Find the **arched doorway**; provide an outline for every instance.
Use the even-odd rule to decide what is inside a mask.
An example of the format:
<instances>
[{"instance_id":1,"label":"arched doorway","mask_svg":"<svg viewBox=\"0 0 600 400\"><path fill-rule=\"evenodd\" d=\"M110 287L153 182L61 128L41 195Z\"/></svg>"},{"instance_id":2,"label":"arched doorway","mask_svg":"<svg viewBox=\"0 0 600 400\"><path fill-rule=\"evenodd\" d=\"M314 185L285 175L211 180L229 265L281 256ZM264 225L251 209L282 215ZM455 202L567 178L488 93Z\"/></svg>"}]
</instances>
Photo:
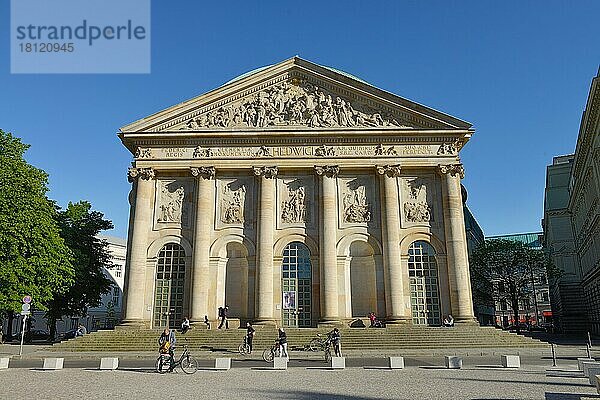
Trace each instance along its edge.
<instances>
[{"instance_id":1,"label":"arched doorway","mask_svg":"<svg viewBox=\"0 0 600 400\"><path fill-rule=\"evenodd\" d=\"M424 325L437 326L441 325L441 312L439 290L439 281L437 264L435 256L435 251L431 245L424 241L416 241L411 244L408 251L408 267L410 283L412 312L413 324L420 325Z\"/></svg>"},{"instance_id":2,"label":"arched doorway","mask_svg":"<svg viewBox=\"0 0 600 400\"><path fill-rule=\"evenodd\" d=\"M244 245L236 242L231 242L226 245L227 255L227 261L225 269L225 305L229 305L229 311L228 316L234 318L247 318L248 300L248 263L247 258L248 252Z\"/></svg>"},{"instance_id":3,"label":"arched doorway","mask_svg":"<svg viewBox=\"0 0 600 400\"><path fill-rule=\"evenodd\" d=\"M376 275L374 253L372 248L368 243L360 241L355 241L350 246L350 281L351 311L353 317L365 317L371 312L377 313Z\"/></svg>"},{"instance_id":4,"label":"arched doorway","mask_svg":"<svg viewBox=\"0 0 600 400\"><path fill-rule=\"evenodd\" d=\"M183 316L183 311L185 280L185 251L182 246L176 243L168 243L159 251L156 270L155 289L153 327L166 327L175 328L180 326Z\"/></svg>"},{"instance_id":5,"label":"arched doorway","mask_svg":"<svg viewBox=\"0 0 600 400\"><path fill-rule=\"evenodd\" d=\"M282 325L288 327L311 327L312 323L311 315L312 313L312 271L310 257L310 252L307 246L300 242L292 242L286 246L283 252L282 275Z\"/></svg>"}]
</instances>

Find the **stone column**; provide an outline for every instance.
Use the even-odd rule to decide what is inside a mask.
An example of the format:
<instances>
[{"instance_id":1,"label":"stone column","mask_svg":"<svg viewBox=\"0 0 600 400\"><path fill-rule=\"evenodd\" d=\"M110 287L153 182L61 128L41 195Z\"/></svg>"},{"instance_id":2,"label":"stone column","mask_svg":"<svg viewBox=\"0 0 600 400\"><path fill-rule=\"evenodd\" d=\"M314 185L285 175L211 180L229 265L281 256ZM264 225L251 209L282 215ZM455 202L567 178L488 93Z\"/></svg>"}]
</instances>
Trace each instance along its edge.
<instances>
[{"instance_id":1,"label":"stone column","mask_svg":"<svg viewBox=\"0 0 600 400\"><path fill-rule=\"evenodd\" d=\"M135 208L131 233L131 246L128 250L129 256L129 263L126 267L126 302L124 309L123 325L148 325L144 318L146 267L148 240L148 233L152 225L154 183L155 171L151 168L137 168L131 167L128 172L128 180L134 183L135 189Z\"/></svg>"},{"instance_id":2,"label":"stone column","mask_svg":"<svg viewBox=\"0 0 600 400\"><path fill-rule=\"evenodd\" d=\"M191 285L191 302L190 319L192 323L203 323L205 315L208 315L208 298L211 281L209 259L210 255L211 235L212 225L214 212L213 207L213 200L215 169L214 167L191 167L191 172L192 176L196 177L196 191L195 228L195 235L193 247L193 263Z\"/></svg>"},{"instance_id":3,"label":"stone column","mask_svg":"<svg viewBox=\"0 0 600 400\"><path fill-rule=\"evenodd\" d=\"M274 324L273 309L273 240L274 228L275 192L276 188L275 184L278 171L277 167L253 167L254 174L259 178L259 201L258 212L256 268L256 294L257 294L255 322L259 324Z\"/></svg>"},{"instance_id":4,"label":"stone column","mask_svg":"<svg viewBox=\"0 0 600 400\"><path fill-rule=\"evenodd\" d=\"M337 255L336 247L337 239L337 224L338 216L336 179L339 173L339 166L315 166L315 173L321 177L320 184L320 193L321 197L320 210L321 215L320 232L320 251L321 291L321 323L339 323L339 317L338 290Z\"/></svg>"},{"instance_id":5,"label":"stone column","mask_svg":"<svg viewBox=\"0 0 600 400\"><path fill-rule=\"evenodd\" d=\"M443 206L445 237L446 242L448 273L452 314L456 322L475 322L473 307L469 269L466 237L460 179L464 177L464 169L462 164L452 164L450 165L439 165L439 171L442 177Z\"/></svg>"},{"instance_id":6,"label":"stone column","mask_svg":"<svg viewBox=\"0 0 600 400\"><path fill-rule=\"evenodd\" d=\"M377 166L377 172L381 175L383 191L383 199L382 228L384 251L383 257L385 286L389 293L386 297L387 302L386 306L387 320L388 323L405 323L408 319L404 303L405 298L400 249L399 245L400 237L399 229L400 223L399 197L398 193L397 178L400 174L400 165L394 165L392 166Z\"/></svg>"}]
</instances>

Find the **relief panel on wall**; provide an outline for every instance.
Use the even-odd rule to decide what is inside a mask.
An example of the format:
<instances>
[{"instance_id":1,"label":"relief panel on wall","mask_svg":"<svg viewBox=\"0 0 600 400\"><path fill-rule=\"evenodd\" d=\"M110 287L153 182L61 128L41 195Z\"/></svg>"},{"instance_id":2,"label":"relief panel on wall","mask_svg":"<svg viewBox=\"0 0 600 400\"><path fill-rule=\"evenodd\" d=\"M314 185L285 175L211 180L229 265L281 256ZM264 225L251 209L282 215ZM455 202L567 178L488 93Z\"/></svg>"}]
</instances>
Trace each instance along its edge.
<instances>
[{"instance_id":1,"label":"relief panel on wall","mask_svg":"<svg viewBox=\"0 0 600 400\"><path fill-rule=\"evenodd\" d=\"M174 228L189 228L190 224L190 217L191 203L193 200L193 180L182 178L180 179L171 179L157 180L155 211L155 229Z\"/></svg>"},{"instance_id":2,"label":"relief panel on wall","mask_svg":"<svg viewBox=\"0 0 600 400\"><path fill-rule=\"evenodd\" d=\"M437 195L435 181L430 177L404 177L399 180L400 188L400 201L403 226L420 225L426 225L430 226L436 224L438 218L436 214L437 209L435 200Z\"/></svg>"},{"instance_id":3,"label":"relief panel on wall","mask_svg":"<svg viewBox=\"0 0 600 400\"><path fill-rule=\"evenodd\" d=\"M253 190L252 179L243 177L245 178L224 178L217 180L217 189L216 228L239 227L247 227L252 225L253 221L253 216L251 204L253 204Z\"/></svg>"},{"instance_id":4,"label":"relief panel on wall","mask_svg":"<svg viewBox=\"0 0 600 400\"><path fill-rule=\"evenodd\" d=\"M280 176L277 180L277 204L278 226L283 227L313 227L315 215L314 210L314 189L315 185L313 176Z\"/></svg>"},{"instance_id":5,"label":"relief panel on wall","mask_svg":"<svg viewBox=\"0 0 600 400\"><path fill-rule=\"evenodd\" d=\"M365 175L354 177L338 177L338 202L340 226L343 228L354 226L378 226L378 219L375 214L377 201L377 197L375 196L374 177L369 175Z\"/></svg>"}]
</instances>

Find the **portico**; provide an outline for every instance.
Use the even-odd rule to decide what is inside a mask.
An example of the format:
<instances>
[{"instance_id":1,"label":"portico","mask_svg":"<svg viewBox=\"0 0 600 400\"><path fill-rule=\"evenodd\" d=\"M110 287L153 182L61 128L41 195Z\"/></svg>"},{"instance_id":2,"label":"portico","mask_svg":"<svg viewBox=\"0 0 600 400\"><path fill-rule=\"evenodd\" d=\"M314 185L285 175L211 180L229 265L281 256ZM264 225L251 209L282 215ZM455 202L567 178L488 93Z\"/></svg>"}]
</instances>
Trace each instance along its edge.
<instances>
[{"instance_id":1,"label":"portico","mask_svg":"<svg viewBox=\"0 0 600 400\"><path fill-rule=\"evenodd\" d=\"M458 323L474 321L460 185L464 172L458 153L474 132L470 124L376 88L353 76L295 57L230 81L214 90L123 127L118 135L135 158L127 175L132 183L126 288L125 324L151 327L176 326L185 315L195 322L216 318L217 307L228 304L232 318L259 323L309 328L321 323L345 323L373 312L390 323L439 325L444 315L452 314Z\"/></svg>"}]
</instances>

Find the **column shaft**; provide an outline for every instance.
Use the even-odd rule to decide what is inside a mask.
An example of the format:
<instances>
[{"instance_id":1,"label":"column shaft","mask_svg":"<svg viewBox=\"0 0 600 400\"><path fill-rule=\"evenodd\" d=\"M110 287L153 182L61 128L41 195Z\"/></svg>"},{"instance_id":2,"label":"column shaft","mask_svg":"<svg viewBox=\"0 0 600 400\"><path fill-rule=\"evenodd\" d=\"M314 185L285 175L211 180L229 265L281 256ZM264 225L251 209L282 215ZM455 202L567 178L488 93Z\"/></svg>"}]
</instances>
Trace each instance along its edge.
<instances>
[{"instance_id":1,"label":"column shaft","mask_svg":"<svg viewBox=\"0 0 600 400\"><path fill-rule=\"evenodd\" d=\"M257 281L256 323L268 323L273 321L273 245L274 213L275 179L266 177L263 173L259 178L260 185L259 190L259 194L257 256L257 269L256 267Z\"/></svg>"},{"instance_id":2,"label":"column shaft","mask_svg":"<svg viewBox=\"0 0 600 400\"><path fill-rule=\"evenodd\" d=\"M127 284L126 303L124 309L124 324L144 324L144 316L146 267L148 240L148 232L152 224L152 214L153 178L153 173L150 169L149 176L141 176L136 172L134 177L137 177L135 194L135 206L131 243L129 263L126 273Z\"/></svg>"},{"instance_id":3,"label":"column shaft","mask_svg":"<svg viewBox=\"0 0 600 400\"><path fill-rule=\"evenodd\" d=\"M209 261L211 240L212 219L214 214L213 209L213 193L214 183L209 176L199 176L197 179L197 186L195 230L192 277L191 294L191 307L190 318L192 322L200 322L204 321L204 316L209 314L208 309L209 290L211 282Z\"/></svg>"},{"instance_id":4,"label":"column shaft","mask_svg":"<svg viewBox=\"0 0 600 400\"><path fill-rule=\"evenodd\" d=\"M337 213L336 178L337 174L331 175L323 174L321 178L321 212L322 216L320 238L320 243L322 287L323 296L321 300L322 304L322 314L321 318L322 322L327 323L338 322L339 318L338 291L337 256L336 252L337 234Z\"/></svg>"},{"instance_id":5,"label":"column shaft","mask_svg":"<svg viewBox=\"0 0 600 400\"><path fill-rule=\"evenodd\" d=\"M400 225L399 218L399 201L396 174L384 174L382 178L383 180L383 193L384 217L382 222L384 247L384 256L383 254L385 278L388 283L385 287L389 289L389 296L386 297L390 303L386 305L387 317L388 322L403 322L407 320L404 304L404 287L403 282L401 258L399 246L399 229Z\"/></svg>"},{"instance_id":6,"label":"column shaft","mask_svg":"<svg viewBox=\"0 0 600 400\"><path fill-rule=\"evenodd\" d=\"M461 165L452 165L445 167L441 166L444 208L444 220L449 281L452 313L456 322L473 322L474 318L467 248L462 196L461 194L460 177L464 173Z\"/></svg>"}]
</instances>

